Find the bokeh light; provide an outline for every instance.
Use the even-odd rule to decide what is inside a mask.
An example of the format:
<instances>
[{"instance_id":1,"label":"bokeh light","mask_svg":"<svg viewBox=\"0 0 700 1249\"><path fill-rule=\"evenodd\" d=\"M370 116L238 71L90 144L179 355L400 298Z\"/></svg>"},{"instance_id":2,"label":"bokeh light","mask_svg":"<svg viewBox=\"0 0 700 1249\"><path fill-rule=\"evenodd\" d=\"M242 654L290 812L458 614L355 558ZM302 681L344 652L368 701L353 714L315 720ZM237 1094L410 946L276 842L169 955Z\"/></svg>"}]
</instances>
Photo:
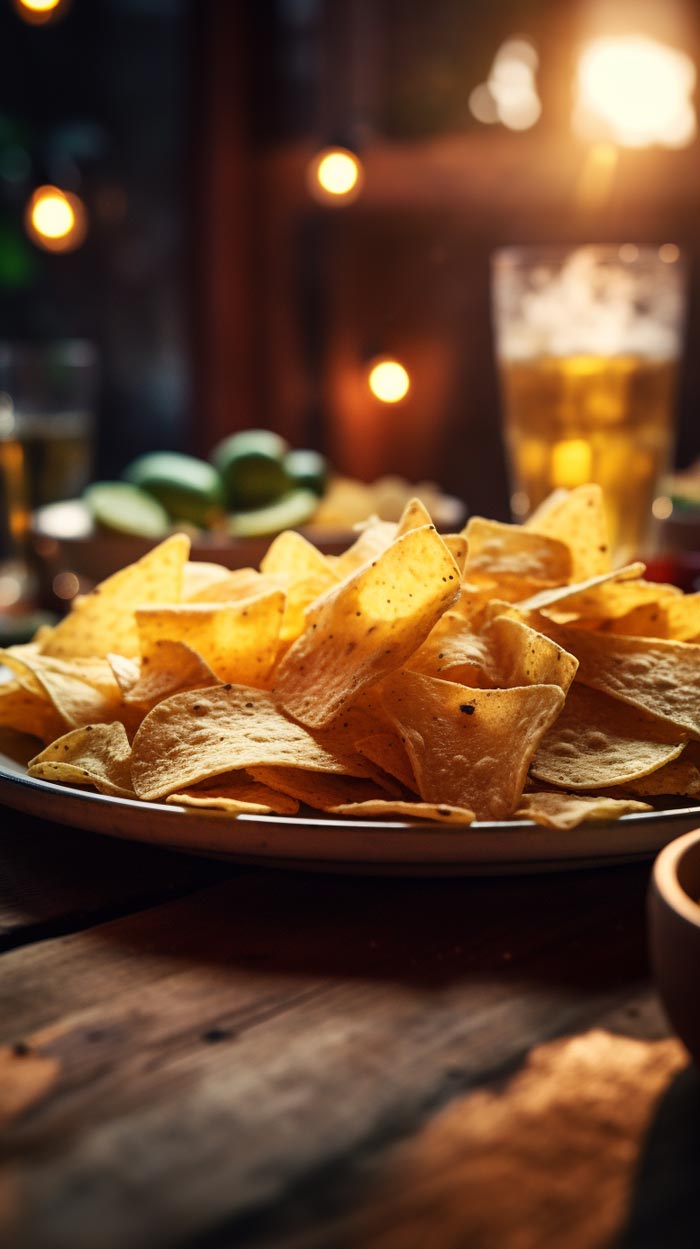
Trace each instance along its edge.
<instances>
[{"instance_id":1,"label":"bokeh light","mask_svg":"<svg viewBox=\"0 0 700 1249\"><path fill-rule=\"evenodd\" d=\"M363 181L363 169L359 158L350 150L335 146L318 152L309 165L307 173L307 180L310 190L314 197L322 202L349 203L356 199L361 190Z\"/></svg>"},{"instance_id":2,"label":"bokeh light","mask_svg":"<svg viewBox=\"0 0 700 1249\"><path fill-rule=\"evenodd\" d=\"M373 395L383 403L396 403L400 401L408 394L410 387L410 377L405 367L395 359L382 359L373 364L370 370L368 378L368 385Z\"/></svg>"},{"instance_id":3,"label":"bokeh light","mask_svg":"<svg viewBox=\"0 0 700 1249\"><path fill-rule=\"evenodd\" d=\"M52 186L41 186L34 191L25 209L25 227L30 237L38 246L53 252L64 252L74 250L83 243L87 230L87 218L83 202L76 196Z\"/></svg>"},{"instance_id":4,"label":"bokeh light","mask_svg":"<svg viewBox=\"0 0 700 1249\"><path fill-rule=\"evenodd\" d=\"M68 0L14 0L14 6L19 16L28 23L35 25L45 24L53 20L66 6Z\"/></svg>"},{"instance_id":5,"label":"bokeh light","mask_svg":"<svg viewBox=\"0 0 700 1249\"><path fill-rule=\"evenodd\" d=\"M483 124L499 122L507 128L515 130L526 130L533 126L541 116L541 104L537 90L535 76L539 61L537 50L530 40L523 37L515 37L505 41L496 52L490 71L487 82L478 84L472 91L469 98L469 108L475 119Z\"/></svg>"},{"instance_id":6,"label":"bokeh light","mask_svg":"<svg viewBox=\"0 0 700 1249\"><path fill-rule=\"evenodd\" d=\"M627 147L647 147L655 144L670 147L687 146L695 136L698 126L691 98L697 76L695 66L688 55L647 36L630 35L599 38L588 44L582 52L577 73L577 98L574 114L574 127L585 137L591 139L604 135Z\"/></svg>"}]
</instances>

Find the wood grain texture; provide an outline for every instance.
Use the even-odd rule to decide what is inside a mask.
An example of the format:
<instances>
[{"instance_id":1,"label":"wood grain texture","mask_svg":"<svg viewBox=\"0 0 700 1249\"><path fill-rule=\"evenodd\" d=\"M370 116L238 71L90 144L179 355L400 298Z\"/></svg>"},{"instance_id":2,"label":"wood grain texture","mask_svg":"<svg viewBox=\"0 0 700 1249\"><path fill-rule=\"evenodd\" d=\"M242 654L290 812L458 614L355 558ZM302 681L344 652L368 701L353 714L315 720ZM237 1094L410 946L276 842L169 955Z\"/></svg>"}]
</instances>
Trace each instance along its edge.
<instances>
[{"instance_id":1,"label":"wood grain texture","mask_svg":"<svg viewBox=\"0 0 700 1249\"><path fill-rule=\"evenodd\" d=\"M401 1140L422 1141L436 1115L517 1072L532 1049L591 1029L616 1011L620 1029L659 1038L660 1021L629 1004L646 984L642 919L647 870L635 867L602 873L507 881L374 881L253 873L135 916L6 954L0 962L1 1016L7 1044L20 1043L20 1055L58 1065L56 1076L4 1133L0 1239L22 1249L156 1249L160 1246L284 1243L296 1219L302 1237L341 1237L350 1211L368 1207L367 1236L383 1223L384 1209L372 1203L385 1156L390 1178ZM329 1197L326 1224L317 1211L321 1193ZM468 1152L478 1188L477 1144ZM287 1210L289 1222L277 1225L274 1212Z\"/></svg>"},{"instance_id":2,"label":"wood grain texture","mask_svg":"<svg viewBox=\"0 0 700 1249\"><path fill-rule=\"evenodd\" d=\"M169 898L234 874L237 868L154 848L111 839L50 823L4 808L0 812L0 951L61 931L69 931L160 899Z\"/></svg>"}]
</instances>

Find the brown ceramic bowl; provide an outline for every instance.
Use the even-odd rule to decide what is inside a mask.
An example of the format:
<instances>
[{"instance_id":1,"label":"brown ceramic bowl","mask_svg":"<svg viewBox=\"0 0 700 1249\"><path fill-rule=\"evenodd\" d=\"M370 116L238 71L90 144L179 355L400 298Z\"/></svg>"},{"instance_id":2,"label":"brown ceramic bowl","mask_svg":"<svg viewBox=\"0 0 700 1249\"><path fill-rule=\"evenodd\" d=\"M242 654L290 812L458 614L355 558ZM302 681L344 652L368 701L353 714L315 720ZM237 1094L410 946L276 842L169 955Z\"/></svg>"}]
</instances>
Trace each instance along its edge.
<instances>
[{"instance_id":1,"label":"brown ceramic bowl","mask_svg":"<svg viewBox=\"0 0 700 1249\"><path fill-rule=\"evenodd\" d=\"M653 973L671 1023L696 1061L700 1062L700 995L697 990L700 979L700 829L690 832L671 842L661 851L654 864L648 899L650 953Z\"/></svg>"}]
</instances>

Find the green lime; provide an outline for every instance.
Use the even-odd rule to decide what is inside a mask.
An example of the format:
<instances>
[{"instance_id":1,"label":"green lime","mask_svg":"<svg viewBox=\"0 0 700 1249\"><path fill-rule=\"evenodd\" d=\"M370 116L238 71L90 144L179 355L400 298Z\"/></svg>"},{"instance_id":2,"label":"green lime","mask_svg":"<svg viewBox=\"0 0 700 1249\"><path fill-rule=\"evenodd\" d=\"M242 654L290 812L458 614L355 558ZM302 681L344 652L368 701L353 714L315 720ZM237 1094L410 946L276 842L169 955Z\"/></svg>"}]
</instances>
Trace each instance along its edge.
<instances>
[{"instance_id":1,"label":"green lime","mask_svg":"<svg viewBox=\"0 0 700 1249\"><path fill-rule=\"evenodd\" d=\"M293 528L309 521L318 505L318 498L312 491L302 488L292 491L282 498L267 506L230 516L227 528L229 533L235 537L253 537L273 535L285 529Z\"/></svg>"},{"instance_id":2,"label":"green lime","mask_svg":"<svg viewBox=\"0 0 700 1249\"><path fill-rule=\"evenodd\" d=\"M224 483L228 507L235 511L261 507L274 502L289 491L293 483L283 463L289 446L279 435L267 430L246 430L229 436L216 446L212 454L212 462L219 473Z\"/></svg>"},{"instance_id":3,"label":"green lime","mask_svg":"<svg viewBox=\"0 0 700 1249\"><path fill-rule=\"evenodd\" d=\"M208 527L224 512L224 494L223 485L217 471L210 463L182 453L164 451L144 454L129 465L123 475L125 480L147 492L163 506L171 518L190 522L201 527Z\"/></svg>"},{"instance_id":4,"label":"green lime","mask_svg":"<svg viewBox=\"0 0 700 1249\"><path fill-rule=\"evenodd\" d=\"M151 538L161 538L168 533L170 526L168 514L158 501L146 492L128 482L96 482L87 487L83 496L95 522L102 527L122 534Z\"/></svg>"},{"instance_id":5,"label":"green lime","mask_svg":"<svg viewBox=\"0 0 700 1249\"><path fill-rule=\"evenodd\" d=\"M284 465L287 472L296 486L308 488L314 492L318 497L322 497L326 490L328 478L328 463L318 451L303 449L289 451L285 458Z\"/></svg>"}]
</instances>

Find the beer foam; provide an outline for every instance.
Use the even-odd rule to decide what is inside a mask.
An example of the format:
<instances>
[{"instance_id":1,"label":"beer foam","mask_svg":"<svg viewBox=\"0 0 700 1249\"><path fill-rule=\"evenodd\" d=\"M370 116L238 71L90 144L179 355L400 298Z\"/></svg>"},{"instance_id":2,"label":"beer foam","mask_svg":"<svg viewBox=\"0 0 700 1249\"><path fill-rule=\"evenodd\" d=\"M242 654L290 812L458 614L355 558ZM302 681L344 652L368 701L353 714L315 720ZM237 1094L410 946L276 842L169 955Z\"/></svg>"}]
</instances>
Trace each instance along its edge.
<instances>
[{"instance_id":1,"label":"beer foam","mask_svg":"<svg viewBox=\"0 0 700 1249\"><path fill-rule=\"evenodd\" d=\"M672 267L652 265L628 266L621 262L602 261L594 248L580 248L558 269L545 263L526 272L505 272L495 286L497 348L501 359L520 360L544 355L565 356L588 354L607 357L631 354L662 362L678 358L684 294L679 273Z\"/></svg>"}]
</instances>

